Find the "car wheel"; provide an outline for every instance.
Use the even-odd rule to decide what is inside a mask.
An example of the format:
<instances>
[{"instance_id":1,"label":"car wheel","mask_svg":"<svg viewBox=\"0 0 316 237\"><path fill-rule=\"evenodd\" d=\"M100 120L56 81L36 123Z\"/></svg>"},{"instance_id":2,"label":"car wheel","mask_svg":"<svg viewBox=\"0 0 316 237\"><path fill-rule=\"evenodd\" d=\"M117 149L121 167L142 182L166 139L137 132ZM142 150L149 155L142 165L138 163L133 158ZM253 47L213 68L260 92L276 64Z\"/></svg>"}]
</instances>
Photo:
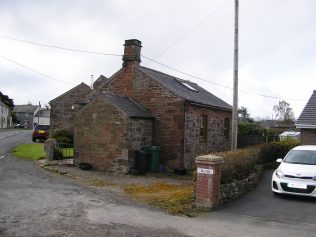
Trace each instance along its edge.
<instances>
[{"instance_id":1,"label":"car wheel","mask_svg":"<svg viewBox=\"0 0 316 237\"><path fill-rule=\"evenodd\" d=\"M35 142L36 142L36 138L32 138L32 141Z\"/></svg>"}]
</instances>

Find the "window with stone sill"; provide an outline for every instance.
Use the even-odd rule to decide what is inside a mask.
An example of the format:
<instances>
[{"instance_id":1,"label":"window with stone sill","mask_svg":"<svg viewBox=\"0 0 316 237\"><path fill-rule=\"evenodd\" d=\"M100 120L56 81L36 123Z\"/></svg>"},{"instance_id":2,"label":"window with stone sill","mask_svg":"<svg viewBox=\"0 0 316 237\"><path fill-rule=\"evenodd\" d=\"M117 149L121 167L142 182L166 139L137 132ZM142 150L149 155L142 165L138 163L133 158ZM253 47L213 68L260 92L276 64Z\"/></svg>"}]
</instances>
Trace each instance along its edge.
<instances>
[{"instance_id":1,"label":"window with stone sill","mask_svg":"<svg viewBox=\"0 0 316 237\"><path fill-rule=\"evenodd\" d=\"M200 138L203 139L201 140L206 142L207 141L208 129L208 116L206 115L202 115L200 121Z\"/></svg>"}]
</instances>

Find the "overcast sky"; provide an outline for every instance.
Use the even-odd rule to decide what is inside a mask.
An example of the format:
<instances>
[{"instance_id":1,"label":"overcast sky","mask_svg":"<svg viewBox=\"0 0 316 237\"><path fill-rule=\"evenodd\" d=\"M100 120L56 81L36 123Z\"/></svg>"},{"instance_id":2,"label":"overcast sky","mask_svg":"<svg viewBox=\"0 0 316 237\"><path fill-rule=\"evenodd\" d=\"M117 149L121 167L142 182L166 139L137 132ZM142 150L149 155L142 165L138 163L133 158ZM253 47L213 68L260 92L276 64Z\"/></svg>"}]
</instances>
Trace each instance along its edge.
<instances>
[{"instance_id":1,"label":"overcast sky","mask_svg":"<svg viewBox=\"0 0 316 237\"><path fill-rule=\"evenodd\" d=\"M142 65L197 83L225 101L232 105L233 65L234 0L196 0L192 1L180 0L66 0L45 1L41 0L0 0L0 91L14 99L15 104L25 104L29 102L45 105L51 100L82 82L91 85L91 74L95 79L101 74L108 77L115 73L122 65L121 57L81 53L35 45L7 38L12 38L67 48L122 55L124 40L136 38L143 42L142 54L168 66L196 77L194 78L142 58ZM297 118L316 86L316 0L240 0L239 77L239 106L247 107L252 117L271 118L274 113L272 108L280 99L271 97L279 97L289 102Z\"/></svg>"}]
</instances>

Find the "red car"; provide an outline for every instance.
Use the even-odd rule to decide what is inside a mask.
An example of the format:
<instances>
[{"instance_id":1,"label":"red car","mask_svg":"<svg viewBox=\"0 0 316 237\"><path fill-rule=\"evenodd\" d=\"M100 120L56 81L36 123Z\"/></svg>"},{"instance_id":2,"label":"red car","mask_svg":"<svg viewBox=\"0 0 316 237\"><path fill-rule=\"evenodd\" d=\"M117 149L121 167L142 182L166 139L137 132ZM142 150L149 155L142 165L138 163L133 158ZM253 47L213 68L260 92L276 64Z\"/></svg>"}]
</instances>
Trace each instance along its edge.
<instances>
[{"instance_id":1,"label":"red car","mask_svg":"<svg viewBox=\"0 0 316 237\"><path fill-rule=\"evenodd\" d=\"M34 128L32 134L32 141L35 142L36 142L37 139L41 140L45 140L49 138L49 125L43 124L37 124Z\"/></svg>"}]
</instances>

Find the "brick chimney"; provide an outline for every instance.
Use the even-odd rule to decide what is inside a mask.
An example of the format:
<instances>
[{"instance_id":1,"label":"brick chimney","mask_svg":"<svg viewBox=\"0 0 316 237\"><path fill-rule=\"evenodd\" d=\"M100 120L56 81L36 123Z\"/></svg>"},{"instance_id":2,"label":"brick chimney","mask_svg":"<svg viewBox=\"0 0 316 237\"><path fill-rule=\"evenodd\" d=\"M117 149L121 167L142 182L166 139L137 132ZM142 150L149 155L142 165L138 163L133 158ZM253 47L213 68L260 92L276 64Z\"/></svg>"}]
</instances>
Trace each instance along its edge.
<instances>
[{"instance_id":1,"label":"brick chimney","mask_svg":"<svg viewBox=\"0 0 316 237\"><path fill-rule=\"evenodd\" d=\"M123 63L123 67L125 67L129 65L139 66L141 61L141 41L140 41L136 39L132 39L128 40L125 40L124 48Z\"/></svg>"}]
</instances>

